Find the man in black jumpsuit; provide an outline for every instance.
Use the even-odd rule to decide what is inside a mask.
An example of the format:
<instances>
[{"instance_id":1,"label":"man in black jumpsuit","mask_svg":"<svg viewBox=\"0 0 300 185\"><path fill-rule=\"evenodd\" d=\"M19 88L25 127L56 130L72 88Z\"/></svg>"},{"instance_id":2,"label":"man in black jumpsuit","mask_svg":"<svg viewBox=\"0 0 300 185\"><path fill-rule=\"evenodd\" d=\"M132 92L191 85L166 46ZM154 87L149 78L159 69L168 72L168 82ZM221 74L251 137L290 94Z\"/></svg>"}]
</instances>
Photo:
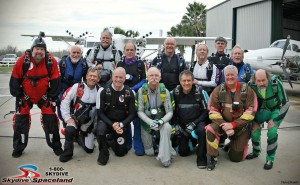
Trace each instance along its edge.
<instances>
[{"instance_id":1,"label":"man in black jumpsuit","mask_svg":"<svg viewBox=\"0 0 300 185\"><path fill-rule=\"evenodd\" d=\"M179 54L175 54L176 44L176 43L175 39L171 37L167 37L164 42L164 52L160 57L159 53L158 56L154 58L152 63L150 67L157 67L161 72L161 79L160 83L164 83L165 87L170 91L172 91L178 84L179 86L179 75L184 69L185 71L186 65L184 59Z\"/></svg>"},{"instance_id":2,"label":"man in black jumpsuit","mask_svg":"<svg viewBox=\"0 0 300 185\"><path fill-rule=\"evenodd\" d=\"M225 67L231 63L230 61L229 54L227 54L226 55L225 50L227 46L227 40L225 38L221 37L217 37L215 41L215 46L216 50L217 50L215 54L213 53L212 52L212 56L208 57L208 60L214 63L219 70L221 72L224 68ZM220 77L222 76L221 74Z\"/></svg>"},{"instance_id":3,"label":"man in black jumpsuit","mask_svg":"<svg viewBox=\"0 0 300 185\"><path fill-rule=\"evenodd\" d=\"M174 95L175 107L174 120L176 131L173 141L173 145L178 145L178 151L179 155L184 156L189 155L190 151L189 142L193 140L197 143L197 147L196 151L197 157L197 164L198 168L205 169L207 165L206 150L206 140L205 127L207 123L208 116L207 105L208 94L200 87L193 84L194 78L193 73L187 70L182 72L181 72L179 77L180 81L180 86L178 86L172 91L173 97ZM192 137L193 131L195 133L197 140L196 142Z\"/></svg>"},{"instance_id":4,"label":"man in black jumpsuit","mask_svg":"<svg viewBox=\"0 0 300 185\"><path fill-rule=\"evenodd\" d=\"M127 142L127 128L130 123L134 118L136 114L135 107L135 100L133 92L130 90L129 86L124 85L126 73L124 68L119 67L114 70L112 77L112 84L107 86L98 93L96 103L98 121L94 129L94 133L97 137L97 139L99 146L99 155L97 161L99 165L106 165L109 159L108 140L112 140L111 146L115 154L116 155L121 157L127 154L128 150L126 146Z\"/></svg>"}]
</instances>

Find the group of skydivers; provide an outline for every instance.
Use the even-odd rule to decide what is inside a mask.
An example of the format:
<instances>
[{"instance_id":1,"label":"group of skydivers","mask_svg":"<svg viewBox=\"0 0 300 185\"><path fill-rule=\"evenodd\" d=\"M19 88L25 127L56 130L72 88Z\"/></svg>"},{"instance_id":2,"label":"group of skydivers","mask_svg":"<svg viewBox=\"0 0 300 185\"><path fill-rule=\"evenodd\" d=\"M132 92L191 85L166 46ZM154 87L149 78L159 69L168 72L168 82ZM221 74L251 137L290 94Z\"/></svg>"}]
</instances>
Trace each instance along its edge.
<instances>
[{"instance_id":1,"label":"group of skydivers","mask_svg":"<svg viewBox=\"0 0 300 185\"><path fill-rule=\"evenodd\" d=\"M47 142L62 163L72 160L75 140L88 153L92 153L95 147L94 143L95 137L98 143L99 155L97 161L99 165L106 165L109 159L109 147L118 156L125 156L133 145L136 156L148 155L156 157L165 168L171 165L173 156L177 153L182 156L189 156L194 150L197 156L197 167L201 169L213 170L217 164L218 146L228 152L230 161L237 162L258 157L261 151L260 140L261 130L265 121L268 125L268 144L266 162L263 169L272 169L276 150L278 137L277 130L288 110L288 100L280 79L275 76L271 76L265 71L259 70L254 73L250 65L243 62L243 50L238 46L234 47L230 56L224 53L228 43L222 36L215 39L216 53L208 57L209 50L205 44L199 44L196 50L197 60L188 68L182 56L175 53L176 43L175 38L169 37L164 41L164 52L155 57L149 67L136 55L136 45L132 42L126 42L123 53L116 49L112 43L112 35L107 29L101 33L100 45L91 50L83 59L81 47L77 45L71 46L69 55L63 57L58 63L47 50L46 44L42 38L35 39L30 50L18 59L13 69L10 81L10 92L16 99L16 113L13 119L13 157L20 157L27 146L29 129L31 123L30 110L35 103L41 110L41 120ZM65 135L64 150L60 140L60 119L63 124L61 133ZM248 141L252 137L253 152L247 155ZM230 141L225 143L226 137Z\"/></svg>"}]
</instances>

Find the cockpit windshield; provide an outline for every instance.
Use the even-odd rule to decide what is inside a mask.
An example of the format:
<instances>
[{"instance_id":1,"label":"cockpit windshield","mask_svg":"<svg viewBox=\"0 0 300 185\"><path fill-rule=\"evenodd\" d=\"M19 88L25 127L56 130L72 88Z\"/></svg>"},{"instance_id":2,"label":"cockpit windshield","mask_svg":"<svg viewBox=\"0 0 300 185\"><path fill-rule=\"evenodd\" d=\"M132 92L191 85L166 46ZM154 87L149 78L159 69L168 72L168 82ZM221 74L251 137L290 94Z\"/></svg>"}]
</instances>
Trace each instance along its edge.
<instances>
[{"instance_id":1,"label":"cockpit windshield","mask_svg":"<svg viewBox=\"0 0 300 185\"><path fill-rule=\"evenodd\" d=\"M283 41L276 41L272 44L271 44L270 48L275 47L275 48L279 48L283 49L285 44L285 40L281 40ZM291 50L291 46L289 45L287 48L287 50Z\"/></svg>"}]
</instances>

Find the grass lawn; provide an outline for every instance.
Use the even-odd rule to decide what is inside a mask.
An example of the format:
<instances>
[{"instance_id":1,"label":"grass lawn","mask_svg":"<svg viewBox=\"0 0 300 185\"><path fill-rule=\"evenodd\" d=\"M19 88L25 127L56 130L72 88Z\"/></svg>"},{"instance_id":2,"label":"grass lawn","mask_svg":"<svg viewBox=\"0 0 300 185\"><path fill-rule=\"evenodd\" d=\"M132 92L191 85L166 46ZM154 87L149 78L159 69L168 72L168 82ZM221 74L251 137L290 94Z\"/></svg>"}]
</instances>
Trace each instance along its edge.
<instances>
[{"instance_id":1,"label":"grass lawn","mask_svg":"<svg viewBox=\"0 0 300 185\"><path fill-rule=\"evenodd\" d=\"M13 66L8 67L4 66L0 66L0 72L11 72L13 67Z\"/></svg>"}]
</instances>

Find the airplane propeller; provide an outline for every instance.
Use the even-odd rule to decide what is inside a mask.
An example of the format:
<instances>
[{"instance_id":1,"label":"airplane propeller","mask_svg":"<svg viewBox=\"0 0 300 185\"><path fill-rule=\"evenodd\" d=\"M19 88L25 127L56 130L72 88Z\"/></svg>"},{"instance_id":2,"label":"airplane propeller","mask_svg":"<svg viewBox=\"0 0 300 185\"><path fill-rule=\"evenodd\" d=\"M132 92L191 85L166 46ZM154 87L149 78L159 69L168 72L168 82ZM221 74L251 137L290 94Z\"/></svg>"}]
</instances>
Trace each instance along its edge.
<instances>
[{"instance_id":1,"label":"airplane propeller","mask_svg":"<svg viewBox=\"0 0 300 185\"><path fill-rule=\"evenodd\" d=\"M284 56L286 52L287 48L289 44L290 39L290 35L288 35L284 46L283 49L282 57L281 57L280 61L279 61L275 63L270 65L278 65L282 67L285 78L287 79L291 87L293 88L293 87L289 74L288 74L286 69L288 65L288 63L287 59L284 58Z\"/></svg>"},{"instance_id":2,"label":"airplane propeller","mask_svg":"<svg viewBox=\"0 0 300 185\"><path fill-rule=\"evenodd\" d=\"M290 39L290 35L288 35L284 46L282 55L281 60L281 66L283 70L285 78L287 79L292 89L293 87L290 77L287 72L286 69L287 65L287 61L288 60L284 59L284 56L286 52L287 48L289 44Z\"/></svg>"}]
</instances>

